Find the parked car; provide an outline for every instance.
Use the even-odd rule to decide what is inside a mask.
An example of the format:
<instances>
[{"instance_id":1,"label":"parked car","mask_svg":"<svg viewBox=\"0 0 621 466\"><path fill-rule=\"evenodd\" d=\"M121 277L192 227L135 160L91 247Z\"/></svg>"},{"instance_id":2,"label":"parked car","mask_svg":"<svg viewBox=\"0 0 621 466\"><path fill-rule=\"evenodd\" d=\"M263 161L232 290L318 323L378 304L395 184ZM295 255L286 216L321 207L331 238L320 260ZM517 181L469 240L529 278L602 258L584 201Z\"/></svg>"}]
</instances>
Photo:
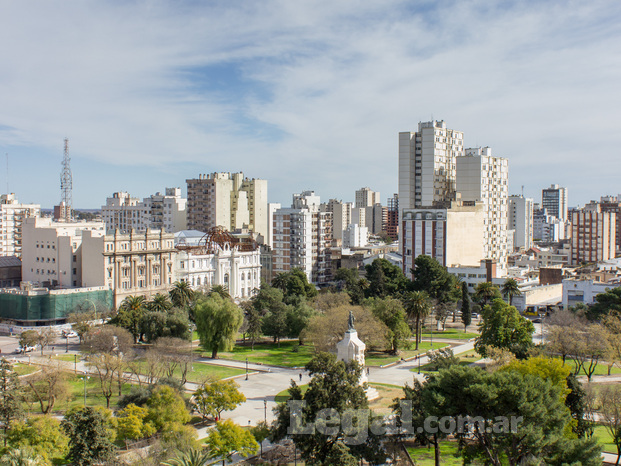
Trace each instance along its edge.
<instances>
[{"instance_id":1,"label":"parked car","mask_svg":"<svg viewBox=\"0 0 621 466\"><path fill-rule=\"evenodd\" d=\"M62 332L62 336L66 338L75 337L77 337L78 336L76 332L72 330L63 330Z\"/></svg>"},{"instance_id":2,"label":"parked car","mask_svg":"<svg viewBox=\"0 0 621 466\"><path fill-rule=\"evenodd\" d=\"M35 349L36 351L36 346L27 346L23 348L21 347L19 347L14 350L14 353L19 354L21 354L34 351Z\"/></svg>"}]
</instances>

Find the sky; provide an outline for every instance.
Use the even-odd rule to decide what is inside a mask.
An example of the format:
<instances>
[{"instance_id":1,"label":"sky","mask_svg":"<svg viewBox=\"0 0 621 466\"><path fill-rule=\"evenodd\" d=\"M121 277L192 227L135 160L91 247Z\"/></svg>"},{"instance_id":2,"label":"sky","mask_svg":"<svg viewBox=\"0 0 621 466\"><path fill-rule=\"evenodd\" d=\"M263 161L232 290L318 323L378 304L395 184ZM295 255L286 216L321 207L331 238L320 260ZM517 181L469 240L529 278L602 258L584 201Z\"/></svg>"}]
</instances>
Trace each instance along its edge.
<instances>
[{"instance_id":1,"label":"sky","mask_svg":"<svg viewBox=\"0 0 621 466\"><path fill-rule=\"evenodd\" d=\"M269 201L290 205L292 193L310 189L322 197L353 201L355 190L367 186L381 193L382 202L397 191L398 132L416 131L419 121L444 120L449 128L464 131L465 147L490 146L494 155L509 159L510 192L541 200L541 189L555 183L569 188L569 204L573 206L621 192L621 1L606 1L400 1L345 1L323 0L210 1L0 0L0 192L15 192L21 202L35 202L48 209L60 201L60 177L64 137L69 139L75 208L98 208L117 190L142 198L176 185L185 191L185 180L203 173L244 171L245 176L269 180Z\"/></svg>"}]
</instances>

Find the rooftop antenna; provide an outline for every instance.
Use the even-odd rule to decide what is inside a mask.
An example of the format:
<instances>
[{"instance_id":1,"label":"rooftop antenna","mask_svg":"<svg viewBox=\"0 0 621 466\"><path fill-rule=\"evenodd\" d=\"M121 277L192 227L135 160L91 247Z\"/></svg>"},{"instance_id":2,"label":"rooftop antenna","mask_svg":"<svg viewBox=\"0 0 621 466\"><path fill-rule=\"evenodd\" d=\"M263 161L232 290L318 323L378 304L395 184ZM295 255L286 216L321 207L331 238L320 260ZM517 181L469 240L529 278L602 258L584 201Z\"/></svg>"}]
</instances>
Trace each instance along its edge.
<instances>
[{"instance_id":1,"label":"rooftop antenna","mask_svg":"<svg viewBox=\"0 0 621 466\"><path fill-rule=\"evenodd\" d=\"M6 193L9 194L9 156L7 152L6 155L6 178L7 176L6 183Z\"/></svg>"},{"instance_id":2,"label":"rooftop antenna","mask_svg":"<svg viewBox=\"0 0 621 466\"><path fill-rule=\"evenodd\" d=\"M524 185L521 186L522 190L522 197L524 197Z\"/></svg>"},{"instance_id":3,"label":"rooftop antenna","mask_svg":"<svg viewBox=\"0 0 621 466\"><path fill-rule=\"evenodd\" d=\"M68 138L64 138L64 155L62 163L61 180L61 209L65 209L61 213L61 218L66 222L70 222L72 218L72 175L70 167L69 147Z\"/></svg>"}]
</instances>

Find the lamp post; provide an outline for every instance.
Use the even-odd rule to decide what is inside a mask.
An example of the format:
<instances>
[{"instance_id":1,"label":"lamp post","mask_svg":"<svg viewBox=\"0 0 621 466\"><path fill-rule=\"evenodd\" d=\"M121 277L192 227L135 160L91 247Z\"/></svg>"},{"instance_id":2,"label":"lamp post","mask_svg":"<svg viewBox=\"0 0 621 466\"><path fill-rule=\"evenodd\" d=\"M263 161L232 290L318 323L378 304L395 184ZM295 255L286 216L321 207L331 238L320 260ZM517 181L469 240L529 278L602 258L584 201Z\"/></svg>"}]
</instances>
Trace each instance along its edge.
<instances>
[{"instance_id":1,"label":"lamp post","mask_svg":"<svg viewBox=\"0 0 621 466\"><path fill-rule=\"evenodd\" d=\"M265 397L264 402L264 422L267 423L267 400Z\"/></svg>"},{"instance_id":2,"label":"lamp post","mask_svg":"<svg viewBox=\"0 0 621 466\"><path fill-rule=\"evenodd\" d=\"M77 374L77 354L74 354L74 373Z\"/></svg>"},{"instance_id":3,"label":"lamp post","mask_svg":"<svg viewBox=\"0 0 621 466\"><path fill-rule=\"evenodd\" d=\"M539 315L541 319L540 325L541 327L541 343L543 346L544 340L544 319L546 315L546 313L544 310L543 312L539 312Z\"/></svg>"},{"instance_id":4,"label":"lamp post","mask_svg":"<svg viewBox=\"0 0 621 466\"><path fill-rule=\"evenodd\" d=\"M431 320L430 331L430 345L432 350L433 348L433 307L432 309L432 313L430 313Z\"/></svg>"},{"instance_id":5,"label":"lamp post","mask_svg":"<svg viewBox=\"0 0 621 466\"><path fill-rule=\"evenodd\" d=\"M421 357L420 353L417 358L418 360L418 374L420 374L421 363L420 361Z\"/></svg>"},{"instance_id":6,"label":"lamp post","mask_svg":"<svg viewBox=\"0 0 621 466\"><path fill-rule=\"evenodd\" d=\"M246 373L245 380L248 380L248 358L246 358Z\"/></svg>"},{"instance_id":7,"label":"lamp post","mask_svg":"<svg viewBox=\"0 0 621 466\"><path fill-rule=\"evenodd\" d=\"M66 343L66 353L68 353L68 339L69 337L66 333L65 337Z\"/></svg>"}]
</instances>

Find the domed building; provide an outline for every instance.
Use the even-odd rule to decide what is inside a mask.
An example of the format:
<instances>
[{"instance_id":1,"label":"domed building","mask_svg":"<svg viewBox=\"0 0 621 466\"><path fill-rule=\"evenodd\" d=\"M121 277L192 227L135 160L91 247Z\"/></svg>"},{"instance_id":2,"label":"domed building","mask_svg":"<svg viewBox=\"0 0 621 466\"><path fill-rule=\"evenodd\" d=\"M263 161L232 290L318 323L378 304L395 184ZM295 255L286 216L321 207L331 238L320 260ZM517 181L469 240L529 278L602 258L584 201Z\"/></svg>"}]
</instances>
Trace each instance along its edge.
<instances>
[{"instance_id":1,"label":"domed building","mask_svg":"<svg viewBox=\"0 0 621 466\"><path fill-rule=\"evenodd\" d=\"M192 289L208 291L212 287L218 285L226 287L232 298L242 300L251 298L260 289L261 273L260 250L257 243L251 238L240 239L232 235L223 227L213 227L205 233L194 230L187 230L175 233L175 246L178 252L176 259L177 279L188 283Z\"/></svg>"}]
</instances>

